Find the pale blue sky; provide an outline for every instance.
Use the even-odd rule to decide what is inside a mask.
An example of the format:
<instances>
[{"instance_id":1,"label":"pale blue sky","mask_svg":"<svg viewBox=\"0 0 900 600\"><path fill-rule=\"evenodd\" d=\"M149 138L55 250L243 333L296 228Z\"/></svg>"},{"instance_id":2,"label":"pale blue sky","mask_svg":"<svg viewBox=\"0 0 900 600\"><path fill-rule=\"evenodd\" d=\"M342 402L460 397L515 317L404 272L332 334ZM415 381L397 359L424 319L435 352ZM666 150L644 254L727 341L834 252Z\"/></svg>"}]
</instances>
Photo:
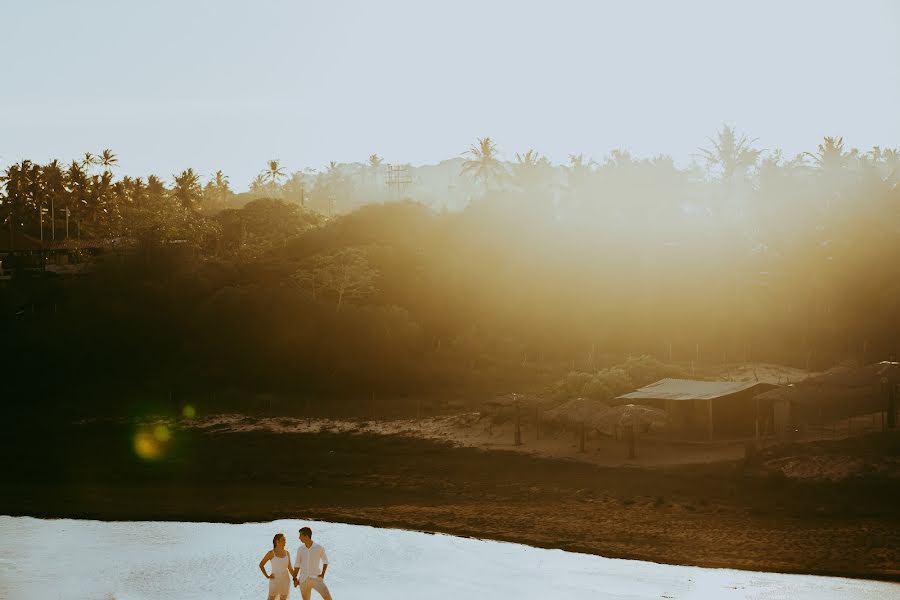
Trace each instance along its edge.
<instances>
[{"instance_id":1,"label":"pale blue sky","mask_svg":"<svg viewBox=\"0 0 900 600\"><path fill-rule=\"evenodd\" d=\"M221 167L242 190L269 158L279 158L289 170L363 160L374 151L395 162L429 163L460 154L478 136L493 136L505 158L532 147L561 163L572 152L599 158L620 146L642 156L666 152L684 164L723 122L759 139L759 148L783 148L786 155L814 148L824 135L843 135L849 147L900 146L900 3L895 0L813 1L514 1L486 0L276 1L0 0L2 70L0 74L0 167L18 159L69 159L108 147L119 153L122 173L169 175L189 166L206 175Z\"/></svg>"}]
</instances>

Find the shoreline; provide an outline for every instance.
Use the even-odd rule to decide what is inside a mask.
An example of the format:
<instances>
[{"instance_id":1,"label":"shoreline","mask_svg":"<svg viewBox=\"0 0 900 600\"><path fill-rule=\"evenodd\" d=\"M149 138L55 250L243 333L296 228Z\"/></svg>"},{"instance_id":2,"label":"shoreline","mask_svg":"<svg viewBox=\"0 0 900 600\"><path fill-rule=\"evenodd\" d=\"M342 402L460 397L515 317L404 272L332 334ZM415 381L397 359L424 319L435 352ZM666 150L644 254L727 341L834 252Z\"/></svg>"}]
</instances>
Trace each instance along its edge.
<instances>
[{"instance_id":1,"label":"shoreline","mask_svg":"<svg viewBox=\"0 0 900 600\"><path fill-rule=\"evenodd\" d=\"M268 518L242 520L223 518L205 518L194 515L181 517L169 514L154 516L150 515L127 518L108 519L94 513L80 514L43 515L31 514L5 514L1 516L47 520L70 520L104 522L167 522L233 524L237 525L250 523L263 524L279 520L294 520L314 523L319 522L336 523L405 531L433 535L447 535L460 538L515 544L550 550L558 550L616 560L630 560L665 565L779 574L838 578L896 583L900 584L900 571L893 573L876 572L869 573L841 570L801 570L764 568L766 566L736 566L730 563L714 561L695 562L680 562L661 560L656 554L630 553L615 555L602 554L578 545L570 546L565 544L537 543L524 536L488 537L451 529L426 530L418 528L404 521L376 520L352 517L342 513L330 515L326 513L300 517L279 515L274 513Z\"/></svg>"}]
</instances>

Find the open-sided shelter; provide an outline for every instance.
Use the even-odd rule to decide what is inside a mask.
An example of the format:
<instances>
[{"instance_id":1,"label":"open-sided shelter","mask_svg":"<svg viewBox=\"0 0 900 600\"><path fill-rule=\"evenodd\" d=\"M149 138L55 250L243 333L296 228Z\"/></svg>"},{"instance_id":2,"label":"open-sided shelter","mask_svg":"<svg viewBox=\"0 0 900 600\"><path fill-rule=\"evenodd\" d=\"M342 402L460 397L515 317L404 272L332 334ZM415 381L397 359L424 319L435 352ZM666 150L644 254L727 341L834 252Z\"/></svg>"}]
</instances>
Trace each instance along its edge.
<instances>
[{"instance_id":1,"label":"open-sided shelter","mask_svg":"<svg viewBox=\"0 0 900 600\"><path fill-rule=\"evenodd\" d=\"M666 378L643 387L633 392L619 396L616 400L621 403L643 404L666 410L669 431L692 437L704 436L711 439L715 435L726 437L755 436L761 415L759 406L755 399L756 394L777 387L772 384L760 382L704 381ZM771 406L761 409L766 412L771 410Z\"/></svg>"}]
</instances>

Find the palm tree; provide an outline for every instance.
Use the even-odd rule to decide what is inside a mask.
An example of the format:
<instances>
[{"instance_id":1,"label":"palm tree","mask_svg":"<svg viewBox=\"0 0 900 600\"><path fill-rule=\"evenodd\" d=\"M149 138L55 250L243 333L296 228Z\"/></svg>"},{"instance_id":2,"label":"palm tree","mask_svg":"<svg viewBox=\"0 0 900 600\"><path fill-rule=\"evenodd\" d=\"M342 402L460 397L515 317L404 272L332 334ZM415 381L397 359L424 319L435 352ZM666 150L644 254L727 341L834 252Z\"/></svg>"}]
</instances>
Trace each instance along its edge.
<instances>
[{"instance_id":1,"label":"palm tree","mask_svg":"<svg viewBox=\"0 0 900 600\"><path fill-rule=\"evenodd\" d=\"M172 192L174 197L184 208L191 209L195 207L202 197L202 190L199 175L191 168L189 168L174 176L174 184Z\"/></svg>"},{"instance_id":2,"label":"palm tree","mask_svg":"<svg viewBox=\"0 0 900 600\"><path fill-rule=\"evenodd\" d=\"M165 200L168 191L165 186L164 182L158 176L150 174L147 178L146 194L148 202L155 206L161 206Z\"/></svg>"},{"instance_id":3,"label":"palm tree","mask_svg":"<svg viewBox=\"0 0 900 600\"><path fill-rule=\"evenodd\" d=\"M843 137L831 137L829 136L824 138L823 142L817 146L817 151L815 154L807 152L803 155L812 158L817 167L825 171L835 171L845 166L850 154L844 152Z\"/></svg>"},{"instance_id":4,"label":"palm tree","mask_svg":"<svg viewBox=\"0 0 900 600\"><path fill-rule=\"evenodd\" d=\"M126 205L128 209L124 214L126 228L133 232L136 228L136 218L140 218L141 214L146 211L149 207L146 201L148 197L148 188L141 177L135 177L126 183L127 195L128 201Z\"/></svg>"},{"instance_id":5,"label":"palm tree","mask_svg":"<svg viewBox=\"0 0 900 600\"><path fill-rule=\"evenodd\" d=\"M46 192L49 197L50 201L51 233L51 239L55 240L56 230L55 209L57 203L64 203L67 195L67 191L65 185L65 174L59 160L54 159L43 168L43 179L45 184Z\"/></svg>"},{"instance_id":6,"label":"palm tree","mask_svg":"<svg viewBox=\"0 0 900 600\"><path fill-rule=\"evenodd\" d=\"M31 230L43 238L43 208L46 194L41 166L29 160L23 160L21 164L21 170L24 186L24 221L27 221L29 226L37 225Z\"/></svg>"},{"instance_id":7,"label":"palm tree","mask_svg":"<svg viewBox=\"0 0 900 600\"><path fill-rule=\"evenodd\" d=\"M471 157L463 163L460 174L471 174L474 181L481 181L487 190L490 182L502 179L507 173L497 157L497 146L488 136L477 140L464 155Z\"/></svg>"},{"instance_id":8,"label":"palm tree","mask_svg":"<svg viewBox=\"0 0 900 600\"><path fill-rule=\"evenodd\" d=\"M263 170L261 174L263 181L267 182L269 186L271 194L274 195L279 182L287 176L280 164L279 159L270 159L268 163L267 169Z\"/></svg>"},{"instance_id":9,"label":"palm tree","mask_svg":"<svg viewBox=\"0 0 900 600\"><path fill-rule=\"evenodd\" d=\"M713 147L706 149L700 149L707 163L707 168L720 167L722 171L722 181L731 182L735 175L741 175L756 164L759 158L761 151L751 147L757 140L748 139L745 135L738 137L733 127L724 125L718 133L716 139L709 138Z\"/></svg>"},{"instance_id":10,"label":"palm tree","mask_svg":"<svg viewBox=\"0 0 900 600\"><path fill-rule=\"evenodd\" d=\"M217 170L214 176L213 183L216 188L220 190L226 191L230 191L229 184L229 177L222 172L221 170Z\"/></svg>"},{"instance_id":11,"label":"palm tree","mask_svg":"<svg viewBox=\"0 0 900 600\"><path fill-rule=\"evenodd\" d=\"M336 161L330 161L326 168L326 172L321 176L324 181L324 187L325 195L328 206L329 216L334 216L336 200L338 195L344 195L346 191L345 186L346 181Z\"/></svg>"},{"instance_id":12,"label":"palm tree","mask_svg":"<svg viewBox=\"0 0 900 600\"><path fill-rule=\"evenodd\" d=\"M289 175L287 180L282 186L283 194L286 200L298 203L301 207L305 205L305 192L306 185L305 176L302 171L297 171Z\"/></svg>"},{"instance_id":13,"label":"palm tree","mask_svg":"<svg viewBox=\"0 0 900 600\"><path fill-rule=\"evenodd\" d=\"M253 194L257 195L261 195L265 194L267 186L265 182L263 174L258 174L250 184L249 187L249 191Z\"/></svg>"},{"instance_id":14,"label":"palm tree","mask_svg":"<svg viewBox=\"0 0 900 600\"><path fill-rule=\"evenodd\" d=\"M8 225L9 237L9 243L12 248L14 241L14 226L21 228L26 199L25 192L27 184L25 170L27 160L23 161L22 165L16 164L9 166L0 178L4 185L5 191L5 196L3 200L4 214L4 224Z\"/></svg>"},{"instance_id":15,"label":"palm tree","mask_svg":"<svg viewBox=\"0 0 900 600\"><path fill-rule=\"evenodd\" d=\"M84 216L91 227L90 233L95 237L101 234L109 233L108 227L110 223L109 217L114 210L112 195L112 174L105 170L102 174L93 176L89 179L88 192L85 196Z\"/></svg>"},{"instance_id":16,"label":"palm tree","mask_svg":"<svg viewBox=\"0 0 900 600\"><path fill-rule=\"evenodd\" d=\"M108 171L117 166L118 160L117 156L109 149L104 149L101 154L96 160L96 164L98 164Z\"/></svg>"},{"instance_id":17,"label":"palm tree","mask_svg":"<svg viewBox=\"0 0 900 600\"><path fill-rule=\"evenodd\" d=\"M585 161L583 154L569 154L569 166L567 166L569 187L572 192L577 195L585 191L589 177L593 171L593 168L596 163L592 160Z\"/></svg>"},{"instance_id":18,"label":"palm tree","mask_svg":"<svg viewBox=\"0 0 900 600\"><path fill-rule=\"evenodd\" d=\"M368 172L374 179L377 175L383 162L383 158L376 153L374 153L369 156L368 163Z\"/></svg>"},{"instance_id":19,"label":"palm tree","mask_svg":"<svg viewBox=\"0 0 900 600\"><path fill-rule=\"evenodd\" d=\"M145 199L147 194L147 186L141 177L136 177L131 180L130 191L130 202L135 206L140 207Z\"/></svg>"},{"instance_id":20,"label":"palm tree","mask_svg":"<svg viewBox=\"0 0 900 600\"><path fill-rule=\"evenodd\" d=\"M85 170L85 171L89 171L92 166L98 164L98 158L90 152L85 152L83 158L80 163L81 168Z\"/></svg>"},{"instance_id":21,"label":"palm tree","mask_svg":"<svg viewBox=\"0 0 900 600\"><path fill-rule=\"evenodd\" d=\"M221 208L225 203L228 196L231 192L229 185L229 178L221 170L217 170L214 175L212 180L207 183L205 191L214 209Z\"/></svg>"},{"instance_id":22,"label":"palm tree","mask_svg":"<svg viewBox=\"0 0 900 600\"><path fill-rule=\"evenodd\" d=\"M531 189L538 185L550 167L549 161L531 148L523 154L515 153L516 162L512 166L512 177L517 186L525 190Z\"/></svg>"},{"instance_id":23,"label":"palm tree","mask_svg":"<svg viewBox=\"0 0 900 600\"><path fill-rule=\"evenodd\" d=\"M66 209L66 239L69 233L68 227L69 217L74 214L80 239L80 223L87 202L86 197L88 189L88 177L85 168L78 161L73 161L66 172L66 186L68 190L68 199Z\"/></svg>"}]
</instances>

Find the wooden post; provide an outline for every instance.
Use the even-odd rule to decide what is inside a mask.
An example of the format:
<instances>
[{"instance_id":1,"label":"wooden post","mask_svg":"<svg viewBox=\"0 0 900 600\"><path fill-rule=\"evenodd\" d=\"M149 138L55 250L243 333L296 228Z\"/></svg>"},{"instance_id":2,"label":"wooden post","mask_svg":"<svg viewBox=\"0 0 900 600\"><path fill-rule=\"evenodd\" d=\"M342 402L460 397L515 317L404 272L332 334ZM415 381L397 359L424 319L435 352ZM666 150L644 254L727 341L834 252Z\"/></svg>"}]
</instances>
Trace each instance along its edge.
<instances>
[{"instance_id":1,"label":"wooden post","mask_svg":"<svg viewBox=\"0 0 900 600\"><path fill-rule=\"evenodd\" d=\"M627 426L627 431L626 436L628 439L628 459L634 459L636 454L635 451L635 439L636 435L633 423Z\"/></svg>"},{"instance_id":2,"label":"wooden post","mask_svg":"<svg viewBox=\"0 0 900 600\"><path fill-rule=\"evenodd\" d=\"M757 449L760 443L759 436L760 407L758 396L755 399L756 408L755 429L755 445Z\"/></svg>"},{"instance_id":3,"label":"wooden post","mask_svg":"<svg viewBox=\"0 0 900 600\"><path fill-rule=\"evenodd\" d=\"M515 422L514 441L514 445L517 446L522 445L521 431L520 410L520 406L518 402L516 402L515 407Z\"/></svg>"},{"instance_id":4,"label":"wooden post","mask_svg":"<svg viewBox=\"0 0 900 600\"><path fill-rule=\"evenodd\" d=\"M899 385L888 381L886 382L887 402L887 406L886 425L887 429L893 430L896 426L897 399Z\"/></svg>"}]
</instances>

